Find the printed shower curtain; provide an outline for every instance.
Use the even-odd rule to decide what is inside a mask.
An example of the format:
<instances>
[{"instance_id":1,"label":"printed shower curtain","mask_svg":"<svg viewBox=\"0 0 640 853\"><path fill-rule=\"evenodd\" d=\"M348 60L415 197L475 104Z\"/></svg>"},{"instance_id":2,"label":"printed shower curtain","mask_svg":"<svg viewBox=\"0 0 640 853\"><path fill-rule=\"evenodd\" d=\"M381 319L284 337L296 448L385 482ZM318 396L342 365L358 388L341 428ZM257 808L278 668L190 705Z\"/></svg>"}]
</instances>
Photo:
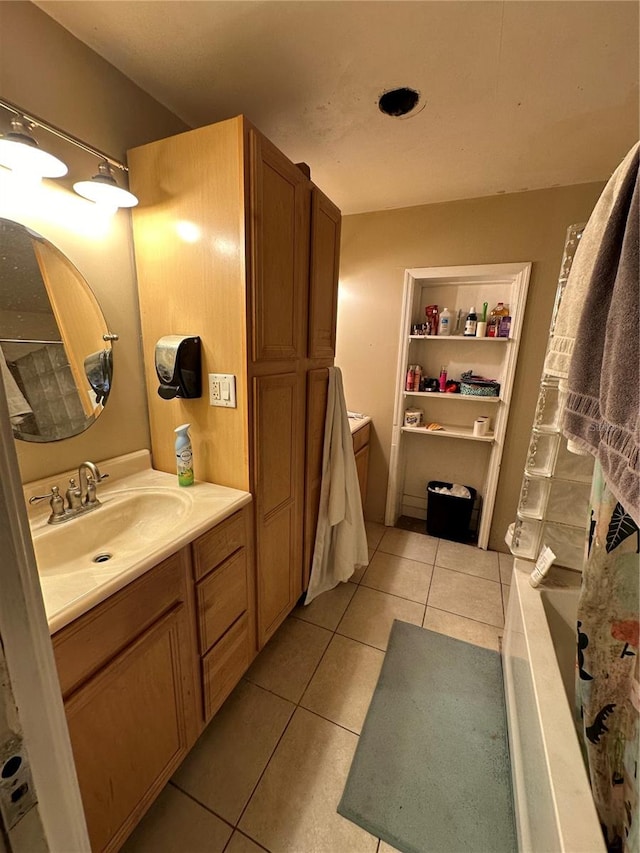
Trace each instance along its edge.
<instances>
[{"instance_id":1,"label":"printed shower curtain","mask_svg":"<svg viewBox=\"0 0 640 853\"><path fill-rule=\"evenodd\" d=\"M579 729L596 805L608 849L612 853L629 853L640 850L638 763L640 759L640 673L638 604L640 597L640 531L632 518L614 496L604 479L600 465L596 462L591 498L591 518L578 612L578 664L576 697Z\"/></svg>"}]
</instances>

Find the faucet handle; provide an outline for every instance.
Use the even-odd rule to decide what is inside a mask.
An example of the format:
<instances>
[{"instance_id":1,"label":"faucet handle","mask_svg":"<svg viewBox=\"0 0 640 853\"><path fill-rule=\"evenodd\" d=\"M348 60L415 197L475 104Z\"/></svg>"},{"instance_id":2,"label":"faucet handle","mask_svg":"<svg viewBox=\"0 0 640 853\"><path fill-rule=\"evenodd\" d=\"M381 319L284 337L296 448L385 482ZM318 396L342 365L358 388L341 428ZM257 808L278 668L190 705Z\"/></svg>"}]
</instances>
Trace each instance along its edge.
<instances>
[{"instance_id":1,"label":"faucet handle","mask_svg":"<svg viewBox=\"0 0 640 853\"><path fill-rule=\"evenodd\" d=\"M39 502L39 501L59 496L59 487L56 485L51 485L51 492L44 495L37 496L33 496L29 498L29 504L34 504Z\"/></svg>"},{"instance_id":2,"label":"faucet handle","mask_svg":"<svg viewBox=\"0 0 640 853\"><path fill-rule=\"evenodd\" d=\"M50 493L40 496L33 496L29 499L29 503L33 504L45 499L50 498L51 515L49 519L50 524L53 519L61 519L65 514L65 510L63 498L59 493L59 487L56 485L52 485Z\"/></svg>"}]
</instances>

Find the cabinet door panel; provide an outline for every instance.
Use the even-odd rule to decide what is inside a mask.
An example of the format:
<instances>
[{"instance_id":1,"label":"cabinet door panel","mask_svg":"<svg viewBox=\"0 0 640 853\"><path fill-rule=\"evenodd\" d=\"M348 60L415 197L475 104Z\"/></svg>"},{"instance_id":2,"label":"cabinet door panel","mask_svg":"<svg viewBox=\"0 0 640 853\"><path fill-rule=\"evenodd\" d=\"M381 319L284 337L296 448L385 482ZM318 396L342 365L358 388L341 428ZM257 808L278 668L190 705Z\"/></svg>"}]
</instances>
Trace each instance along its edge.
<instances>
[{"instance_id":1,"label":"cabinet door panel","mask_svg":"<svg viewBox=\"0 0 640 853\"><path fill-rule=\"evenodd\" d=\"M257 467L257 486L259 511L263 518L296 499L296 454L298 439L298 403L297 374L292 373L255 378L256 398L256 440L255 463Z\"/></svg>"},{"instance_id":2,"label":"cabinet door panel","mask_svg":"<svg viewBox=\"0 0 640 853\"><path fill-rule=\"evenodd\" d=\"M254 377L254 465L256 469L256 538L258 585L258 620L259 642L260 647L293 607L301 592L302 579L302 502L304 450L302 442L303 433L300 380L296 373Z\"/></svg>"},{"instance_id":3,"label":"cabinet door panel","mask_svg":"<svg viewBox=\"0 0 640 853\"><path fill-rule=\"evenodd\" d=\"M328 383L328 368L319 368L307 372L307 397L306 420L304 533L303 589L307 589L311 569L317 524L322 476L322 468Z\"/></svg>"},{"instance_id":4,"label":"cabinet door panel","mask_svg":"<svg viewBox=\"0 0 640 853\"><path fill-rule=\"evenodd\" d=\"M250 134L251 179L250 225L251 237L251 284L253 340L253 361L258 362L297 358L302 355L303 321L308 274L309 246L309 184L304 175L265 138L251 129Z\"/></svg>"},{"instance_id":5,"label":"cabinet door panel","mask_svg":"<svg viewBox=\"0 0 640 853\"><path fill-rule=\"evenodd\" d=\"M180 650L185 636L186 607L179 606L165 616L68 700L65 707L78 778L93 851L117 849L184 756L189 746L183 708L183 661Z\"/></svg>"},{"instance_id":6,"label":"cabinet door panel","mask_svg":"<svg viewBox=\"0 0 640 853\"><path fill-rule=\"evenodd\" d=\"M359 484L359 487L363 508L365 503L367 487L368 475L369 451L369 445L367 444L358 451L355 455L356 467Z\"/></svg>"},{"instance_id":7,"label":"cabinet door panel","mask_svg":"<svg viewBox=\"0 0 640 853\"><path fill-rule=\"evenodd\" d=\"M312 201L309 312L308 353L310 358L333 358L335 354L338 279L339 269L341 215L339 209L315 186L312 191Z\"/></svg>"},{"instance_id":8,"label":"cabinet door panel","mask_svg":"<svg viewBox=\"0 0 640 853\"><path fill-rule=\"evenodd\" d=\"M259 551L258 574L258 623L259 645L262 647L292 609L301 593L301 570L298 543L298 535L295 524L296 513L295 506L290 505L269 518L258 532Z\"/></svg>"}]
</instances>

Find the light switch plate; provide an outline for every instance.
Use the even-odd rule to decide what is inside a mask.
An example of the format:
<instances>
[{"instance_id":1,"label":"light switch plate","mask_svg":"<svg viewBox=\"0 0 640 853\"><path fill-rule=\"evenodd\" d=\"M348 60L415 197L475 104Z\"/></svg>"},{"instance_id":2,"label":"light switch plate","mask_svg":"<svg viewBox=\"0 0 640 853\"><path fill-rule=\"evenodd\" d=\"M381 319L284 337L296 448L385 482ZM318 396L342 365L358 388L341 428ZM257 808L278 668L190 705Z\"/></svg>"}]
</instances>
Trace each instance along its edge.
<instances>
[{"instance_id":1,"label":"light switch plate","mask_svg":"<svg viewBox=\"0 0 640 853\"><path fill-rule=\"evenodd\" d=\"M235 375L231 374L208 374L209 394L210 405L232 408L236 408L236 392Z\"/></svg>"}]
</instances>

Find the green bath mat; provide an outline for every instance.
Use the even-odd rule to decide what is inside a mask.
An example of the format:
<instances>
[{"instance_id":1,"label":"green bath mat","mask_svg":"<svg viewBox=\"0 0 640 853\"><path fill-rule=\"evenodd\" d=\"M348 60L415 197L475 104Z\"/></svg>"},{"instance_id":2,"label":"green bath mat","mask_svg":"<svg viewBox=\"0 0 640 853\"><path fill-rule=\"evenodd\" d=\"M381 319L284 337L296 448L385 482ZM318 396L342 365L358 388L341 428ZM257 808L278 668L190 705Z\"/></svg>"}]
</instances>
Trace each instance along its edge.
<instances>
[{"instance_id":1,"label":"green bath mat","mask_svg":"<svg viewBox=\"0 0 640 853\"><path fill-rule=\"evenodd\" d=\"M497 653L406 623L395 621L379 680L371 703L337 812L405 853L515 853L517 846L513 808L501 662Z\"/></svg>"}]
</instances>

